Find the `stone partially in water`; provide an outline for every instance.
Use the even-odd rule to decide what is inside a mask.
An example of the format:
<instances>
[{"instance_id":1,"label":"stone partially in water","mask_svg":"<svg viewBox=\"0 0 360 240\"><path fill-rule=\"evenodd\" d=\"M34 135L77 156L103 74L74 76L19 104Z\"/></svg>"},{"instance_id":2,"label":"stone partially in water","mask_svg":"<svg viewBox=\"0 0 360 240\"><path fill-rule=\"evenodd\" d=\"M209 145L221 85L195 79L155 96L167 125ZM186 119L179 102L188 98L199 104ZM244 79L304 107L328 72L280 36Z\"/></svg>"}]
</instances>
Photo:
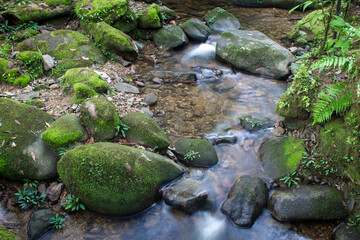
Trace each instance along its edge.
<instances>
[{"instance_id":1,"label":"stone partially in water","mask_svg":"<svg viewBox=\"0 0 360 240\"><path fill-rule=\"evenodd\" d=\"M154 42L159 49L166 50L181 47L188 44L188 39L182 29L178 26L173 25L169 25L159 30L154 36Z\"/></svg>"},{"instance_id":2,"label":"stone partially in water","mask_svg":"<svg viewBox=\"0 0 360 240\"><path fill-rule=\"evenodd\" d=\"M136 112L131 112L127 114L121 119L123 123L131 128L126 132L126 139L130 142L135 142L145 146L152 147L152 148L157 147L160 149L167 148L170 144L168 139L164 132L155 121L153 118L144 113Z\"/></svg>"},{"instance_id":3,"label":"stone partially in water","mask_svg":"<svg viewBox=\"0 0 360 240\"><path fill-rule=\"evenodd\" d=\"M1 120L1 126L0 137L1 141L0 168L0 175L6 178L17 180L25 178L41 180L51 179L57 177L56 165L58 160L58 156L41 138L41 134L46 128L46 123L53 123L53 117L36 108L5 98L0 98L0 107L1 111L0 116Z\"/></svg>"},{"instance_id":4,"label":"stone partially in water","mask_svg":"<svg viewBox=\"0 0 360 240\"><path fill-rule=\"evenodd\" d=\"M210 167L217 164L218 158L215 150L212 144L208 140L202 139L181 139L174 144L176 151L176 153L181 161L188 165L192 166L201 167Z\"/></svg>"},{"instance_id":5,"label":"stone partially in water","mask_svg":"<svg viewBox=\"0 0 360 240\"><path fill-rule=\"evenodd\" d=\"M116 108L111 102L104 98L98 97L94 97L85 101L81 106L80 110L83 121L85 125L90 132L91 135L96 139L100 141L106 140L110 139L114 137L116 132L116 127L118 127L120 123L120 119L117 113Z\"/></svg>"},{"instance_id":6,"label":"stone partially in water","mask_svg":"<svg viewBox=\"0 0 360 240\"><path fill-rule=\"evenodd\" d=\"M356 226L349 226L344 222L343 222L334 229L333 234L333 239L336 240L359 240L360 238L360 232Z\"/></svg>"},{"instance_id":7,"label":"stone partially in water","mask_svg":"<svg viewBox=\"0 0 360 240\"><path fill-rule=\"evenodd\" d=\"M194 18L187 21L180 26L186 34L189 39L194 41L201 42L206 42L206 41L211 33L211 31L209 27L208 27L202 22L198 19L197 19Z\"/></svg>"},{"instance_id":8,"label":"stone partially in water","mask_svg":"<svg viewBox=\"0 0 360 240\"><path fill-rule=\"evenodd\" d=\"M152 71L142 76L142 78L147 79L153 79L153 81L157 78L161 80L161 79L165 81L165 82L178 83L176 82L185 83L193 83L197 81L197 77L195 73L189 72L182 72L164 71ZM159 84L161 83L163 82L159 82Z\"/></svg>"},{"instance_id":9,"label":"stone partially in water","mask_svg":"<svg viewBox=\"0 0 360 240\"><path fill-rule=\"evenodd\" d=\"M280 137L273 139L269 140L262 143L259 149L259 155L262 166L264 169L266 174L272 179L277 179L289 174L293 173L299 166L302 159L303 153L306 151L304 143L300 139L287 137Z\"/></svg>"},{"instance_id":10,"label":"stone partially in water","mask_svg":"<svg viewBox=\"0 0 360 240\"><path fill-rule=\"evenodd\" d=\"M258 131L258 130L267 128L272 127L274 126L276 122L266 117L255 117L248 115L244 115L239 118L239 122L242 128L246 129L248 131Z\"/></svg>"},{"instance_id":11,"label":"stone partially in water","mask_svg":"<svg viewBox=\"0 0 360 240\"><path fill-rule=\"evenodd\" d=\"M186 212L188 214L192 214L203 206L206 202L208 195L208 193L200 188L201 181L195 179L189 178L185 178L187 179L182 179L178 181L169 187L165 189L163 194L164 200L168 205Z\"/></svg>"},{"instance_id":12,"label":"stone partially in water","mask_svg":"<svg viewBox=\"0 0 360 240\"><path fill-rule=\"evenodd\" d=\"M35 211L30 217L30 218L27 229L27 239L30 240L36 240L38 239L47 232L53 229L53 224L50 223L50 218L52 218L56 216L56 212L53 211L49 209L42 209Z\"/></svg>"},{"instance_id":13,"label":"stone partially in water","mask_svg":"<svg viewBox=\"0 0 360 240\"><path fill-rule=\"evenodd\" d=\"M235 66L237 68L245 70L249 72L266 76L277 79L281 79L290 74L289 67L290 64L295 61L295 57L286 49L275 42L259 31L252 31L238 30L236 31L226 32L222 34L216 45L216 55Z\"/></svg>"},{"instance_id":14,"label":"stone partially in water","mask_svg":"<svg viewBox=\"0 0 360 240\"><path fill-rule=\"evenodd\" d=\"M268 208L271 214L277 219L281 221L288 221L290 222L295 221L318 220L338 220L345 219L348 215L348 211L345 205L343 196L337 189L326 185L300 185L300 188L284 188L274 191L269 198Z\"/></svg>"},{"instance_id":15,"label":"stone partially in water","mask_svg":"<svg viewBox=\"0 0 360 240\"><path fill-rule=\"evenodd\" d=\"M237 18L230 13L219 7L217 7L207 13L204 17L204 19L211 30L223 32L226 31L231 31L241 29L241 27L240 23Z\"/></svg>"},{"instance_id":16,"label":"stone partially in water","mask_svg":"<svg viewBox=\"0 0 360 240\"><path fill-rule=\"evenodd\" d=\"M235 224L241 227L251 227L266 205L268 196L268 190L264 181L258 178L249 176L242 176L235 181L228 194L227 198L220 209L227 215L228 215Z\"/></svg>"},{"instance_id":17,"label":"stone partially in water","mask_svg":"<svg viewBox=\"0 0 360 240\"><path fill-rule=\"evenodd\" d=\"M157 198L159 188L164 184L180 176L183 172L182 168L169 159L160 155L150 152L141 150L134 148L112 143L97 143L78 146L64 155L60 160L58 166L59 175L68 189L83 202L86 208L98 213L105 215L118 216L125 216L134 214L142 211L151 206Z\"/></svg>"}]
</instances>

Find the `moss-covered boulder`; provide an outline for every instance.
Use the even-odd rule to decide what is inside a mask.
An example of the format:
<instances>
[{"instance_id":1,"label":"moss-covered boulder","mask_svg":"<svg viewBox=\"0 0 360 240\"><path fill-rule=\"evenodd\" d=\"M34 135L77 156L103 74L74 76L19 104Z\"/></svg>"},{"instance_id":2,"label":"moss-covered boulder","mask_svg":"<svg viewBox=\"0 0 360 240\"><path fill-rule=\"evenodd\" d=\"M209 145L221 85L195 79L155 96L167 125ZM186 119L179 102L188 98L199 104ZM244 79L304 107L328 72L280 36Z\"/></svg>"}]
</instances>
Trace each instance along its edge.
<instances>
[{"instance_id":1,"label":"moss-covered boulder","mask_svg":"<svg viewBox=\"0 0 360 240\"><path fill-rule=\"evenodd\" d=\"M143 29L157 29L162 27L163 23L163 19L162 14L160 8L157 4L153 4L142 10L138 13L139 17L139 19L138 26Z\"/></svg>"},{"instance_id":2,"label":"moss-covered boulder","mask_svg":"<svg viewBox=\"0 0 360 240\"><path fill-rule=\"evenodd\" d=\"M92 61L89 63L99 63L101 64L105 62L105 58L99 49L95 47L91 41L84 35L78 32L69 30L57 30L55 31L47 32L37 35L19 43L17 47L19 51L39 51L43 54L47 54L53 56L56 60L60 60L69 59L76 60L87 59Z\"/></svg>"},{"instance_id":3,"label":"moss-covered boulder","mask_svg":"<svg viewBox=\"0 0 360 240\"><path fill-rule=\"evenodd\" d=\"M110 101L104 98L98 97L94 97L89 99L82 103L80 110L83 121L85 125L90 132L91 135L96 139L100 141L111 139L115 136L116 130L120 123L120 119L117 113L116 108Z\"/></svg>"},{"instance_id":4,"label":"moss-covered boulder","mask_svg":"<svg viewBox=\"0 0 360 240\"><path fill-rule=\"evenodd\" d=\"M28 74L20 75L19 70L16 68L12 68L13 65L12 62L2 58L0 58L0 82L3 81L7 82L14 85L15 86L17 85L26 86L31 80L30 76Z\"/></svg>"},{"instance_id":5,"label":"moss-covered boulder","mask_svg":"<svg viewBox=\"0 0 360 240\"><path fill-rule=\"evenodd\" d=\"M95 41L101 44L101 48L110 52L113 52L127 60L132 61L136 60L138 55L138 50L137 46L131 37L127 35L121 31L115 28L104 22L99 22L90 26L92 27L88 29L90 34L93 35Z\"/></svg>"},{"instance_id":6,"label":"moss-covered boulder","mask_svg":"<svg viewBox=\"0 0 360 240\"><path fill-rule=\"evenodd\" d=\"M130 9L129 10L129 11L123 16L119 19L113 22L112 26L115 28L123 32L124 33L128 33L137 28L138 23L138 19L135 13Z\"/></svg>"},{"instance_id":7,"label":"moss-covered boulder","mask_svg":"<svg viewBox=\"0 0 360 240\"><path fill-rule=\"evenodd\" d=\"M37 51L23 51L16 55L16 59L19 60L21 60L27 69L27 72L33 76L35 78L40 77L43 73L43 61L42 54Z\"/></svg>"},{"instance_id":8,"label":"moss-covered boulder","mask_svg":"<svg viewBox=\"0 0 360 240\"><path fill-rule=\"evenodd\" d=\"M119 216L126 216L140 212L151 206L156 199L159 189L163 184L176 178L183 173L182 168L167 158L154 153L112 143L96 143L77 147L64 155L60 160L58 164L58 171L61 178L71 193L80 198L87 208L93 211L104 215Z\"/></svg>"},{"instance_id":9,"label":"moss-covered boulder","mask_svg":"<svg viewBox=\"0 0 360 240\"><path fill-rule=\"evenodd\" d=\"M175 20L179 17L177 16L175 11L165 6L160 6L160 10L162 14L163 19L165 22L169 22L173 20Z\"/></svg>"},{"instance_id":10,"label":"moss-covered boulder","mask_svg":"<svg viewBox=\"0 0 360 240\"><path fill-rule=\"evenodd\" d=\"M126 139L130 142L135 142L145 146L152 147L152 148L157 147L160 149L167 148L170 144L163 130L159 126L153 118L144 113L136 112L130 112L123 117L121 121L126 125L131 128L126 132Z\"/></svg>"},{"instance_id":11,"label":"moss-covered boulder","mask_svg":"<svg viewBox=\"0 0 360 240\"><path fill-rule=\"evenodd\" d=\"M42 135L42 139L51 146L56 149L67 146L72 143L76 141L87 141L88 135L86 129L82 126L81 122L78 117L74 114L68 114L63 116L62 116L55 121Z\"/></svg>"},{"instance_id":12,"label":"moss-covered boulder","mask_svg":"<svg viewBox=\"0 0 360 240\"><path fill-rule=\"evenodd\" d=\"M210 34L211 34L211 31L209 27L208 27L202 22L198 19L194 18L187 21L180 26L190 40L201 42L205 42Z\"/></svg>"},{"instance_id":13,"label":"moss-covered boulder","mask_svg":"<svg viewBox=\"0 0 360 240\"><path fill-rule=\"evenodd\" d=\"M41 134L46 128L46 123L52 123L53 119L51 116L36 108L5 98L0 98L0 110L1 108L0 119L1 129L0 134L0 138L2 142L0 149L0 175L7 178L16 180L25 178L43 180L49 179L57 177L56 166L58 160L58 156L41 138Z\"/></svg>"},{"instance_id":14,"label":"moss-covered boulder","mask_svg":"<svg viewBox=\"0 0 360 240\"><path fill-rule=\"evenodd\" d=\"M169 25L159 30L154 36L154 42L159 49L166 50L181 47L188 44L188 39L182 29L178 26L173 25Z\"/></svg>"},{"instance_id":15,"label":"moss-covered boulder","mask_svg":"<svg viewBox=\"0 0 360 240\"><path fill-rule=\"evenodd\" d=\"M285 91L280 97L276 104L275 108L275 112L281 116L285 117L287 119L298 119L305 120L309 118L310 113L305 110L303 105L299 96L290 91ZM291 89L293 85L295 87L296 84L293 80L291 87Z\"/></svg>"},{"instance_id":16,"label":"moss-covered boulder","mask_svg":"<svg viewBox=\"0 0 360 240\"><path fill-rule=\"evenodd\" d=\"M290 74L289 66L291 62L295 61L295 57L286 49L266 36L262 33L258 31L252 31L238 30L236 31L226 32L222 34L216 45L216 55L235 66L237 68L242 69L257 74L259 74L278 79L284 78Z\"/></svg>"},{"instance_id":17,"label":"moss-covered boulder","mask_svg":"<svg viewBox=\"0 0 360 240\"><path fill-rule=\"evenodd\" d=\"M300 139L287 137L281 137L266 141L262 143L259 149L259 155L261 163L266 174L272 179L276 179L282 177L295 171L299 166L302 159L303 153L306 151L304 143Z\"/></svg>"},{"instance_id":18,"label":"moss-covered boulder","mask_svg":"<svg viewBox=\"0 0 360 240\"><path fill-rule=\"evenodd\" d=\"M128 0L106 0L108 1L100 0L80 0L75 6L75 12L78 17L82 20L89 22L96 22L103 21L111 25L115 20L117 20L126 14L129 10L129 5Z\"/></svg>"},{"instance_id":19,"label":"moss-covered boulder","mask_svg":"<svg viewBox=\"0 0 360 240\"><path fill-rule=\"evenodd\" d=\"M286 9L290 9L296 6L305 2L305 0L261 0L263 1L255 0L235 0L235 4L239 6L246 7L257 7L264 8L273 7Z\"/></svg>"},{"instance_id":20,"label":"moss-covered boulder","mask_svg":"<svg viewBox=\"0 0 360 240\"><path fill-rule=\"evenodd\" d=\"M87 68L73 68L66 71L65 76L65 82L71 86L72 86L74 95L73 94L72 101L74 103L80 103L88 98L99 95L99 93L105 93L109 88L107 83L104 79L91 69Z\"/></svg>"},{"instance_id":21,"label":"moss-covered boulder","mask_svg":"<svg viewBox=\"0 0 360 240\"><path fill-rule=\"evenodd\" d=\"M16 236L13 232L1 226L0 229L0 239L5 240L19 240L20 238Z\"/></svg>"},{"instance_id":22,"label":"moss-covered boulder","mask_svg":"<svg viewBox=\"0 0 360 240\"><path fill-rule=\"evenodd\" d=\"M230 13L219 7L217 7L207 13L204 17L204 19L211 30L223 32L226 31L231 31L241 29L241 27L240 23L237 18Z\"/></svg>"},{"instance_id":23,"label":"moss-covered boulder","mask_svg":"<svg viewBox=\"0 0 360 240\"><path fill-rule=\"evenodd\" d=\"M61 16L61 15L70 14L70 12L73 8L72 4L72 0L46 0L44 1L35 1L30 4L17 4L12 8L10 8L5 11L1 13L5 18L11 21L25 22L30 21L37 21L49 19Z\"/></svg>"},{"instance_id":24,"label":"moss-covered boulder","mask_svg":"<svg viewBox=\"0 0 360 240\"><path fill-rule=\"evenodd\" d=\"M282 188L275 191L269 196L268 208L271 214L278 220L291 222L295 221L318 220L338 220L345 219L348 215L348 211L342 194L335 188L325 185L301 185L300 187Z\"/></svg>"},{"instance_id":25,"label":"moss-covered boulder","mask_svg":"<svg viewBox=\"0 0 360 240\"><path fill-rule=\"evenodd\" d=\"M5 79L3 77L4 74L10 70L9 67L11 64L11 62L10 61L3 58L0 58L0 80L1 80Z\"/></svg>"},{"instance_id":26,"label":"moss-covered boulder","mask_svg":"<svg viewBox=\"0 0 360 240\"><path fill-rule=\"evenodd\" d=\"M175 150L179 160L190 166L203 167L210 167L217 164L218 158L215 150L212 144L208 140L202 139L181 139L175 143Z\"/></svg>"},{"instance_id":27,"label":"moss-covered boulder","mask_svg":"<svg viewBox=\"0 0 360 240\"><path fill-rule=\"evenodd\" d=\"M320 40L324 38L324 33L325 29L323 19L321 18L322 14L322 10L316 10L308 14L297 23L296 28L297 29L305 31L309 34L310 34L316 39Z\"/></svg>"}]
</instances>

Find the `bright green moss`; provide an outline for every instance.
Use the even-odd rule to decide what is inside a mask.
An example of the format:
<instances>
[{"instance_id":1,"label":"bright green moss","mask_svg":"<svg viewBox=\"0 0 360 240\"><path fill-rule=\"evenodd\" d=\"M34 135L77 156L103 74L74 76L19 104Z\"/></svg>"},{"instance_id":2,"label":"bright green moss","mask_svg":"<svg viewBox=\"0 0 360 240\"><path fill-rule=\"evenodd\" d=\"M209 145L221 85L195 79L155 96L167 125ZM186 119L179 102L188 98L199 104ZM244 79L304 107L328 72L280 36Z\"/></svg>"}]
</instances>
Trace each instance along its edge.
<instances>
[{"instance_id":1,"label":"bright green moss","mask_svg":"<svg viewBox=\"0 0 360 240\"><path fill-rule=\"evenodd\" d=\"M88 98L99 95L93 88L86 84L80 83L76 83L73 85L74 93L74 94L71 100L72 103L81 103Z\"/></svg>"},{"instance_id":2,"label":"bright green moss","mask_svg":"<svg viewBox=\"0 0 360 240\"><path fill-rule=\"evenodd\" d=\"M324 28L325 30L323 19L318 17L324 16L322 14L322 10L316 10L308 14L301 20L297 23L296 28L299 29L307 31L312 34L315 38L321 40L324 36Z\"/></svg>"},{"instance_id":3,"label":"bright green moss","mask_svg":"<svg viewBox=\"0 0 360 240\"><path fill-rule=\"evenodd\" d=\"M11 61L5 60L7 59L0 58L0 80L2 80L2 75L6 72L8 71L8 66L10 62Z\"/></svg>"},{"instance_id":4,"label":"bright green moss","mask_svg":"<svg viewBox=\"0 0 360 240\"><path fill-rule=\"evenodd\" d=\"M144 9L139 12L139 27L145 29L157 29L162 27L163 22L161 10L157 4L153 4L148 7Z\"/></svg>"},{"instance_id":5,"label":"bright green moss","mask_svg":"<svg viewBox=\"0 0 360 240\"><path fill-rule=\"evenodd\" d=\"M12 232L1 226L0 229L0 239L3 240L19 240L20 238L18 237Z\"/></svg>"},{"instance_id":6,"label":"bright green moss","mask_svg":"<svg viewBox=\"0 0 360 240\"><path fill-rule=\"evenodd\" d=\"M40 77L43 73L43 61L41 53L34 51L23 51L16 55L16 59L19 60L23 61L24 64L27 69L26 71L35 78ZM24 79L23 79L21 80L26 80Z\"/></svg>"},{"instance_id":7,"label":"bright green moss","mask_svg":"<svg viewBox=\"0 0 360 240\"><path fill-rule=\"evenodd\" d=\"M15 78L15 79L13 83L14 86L18 85L22 85L20 86L24 87L31 81L31 77L28 75L22 75L22 76Z\"/></svg>"},{"instance_id":8,"label":"bright green moss","mask_svg":"<svg viewBox=\"0 0 360 240\"><path fill-rule=\"evenodd\" d=\"M53 7L55 7L61 5L61 4L68 5L72 4L72 0L45 0L45 2L48 6Z\"/></svg>"}]
</instances>

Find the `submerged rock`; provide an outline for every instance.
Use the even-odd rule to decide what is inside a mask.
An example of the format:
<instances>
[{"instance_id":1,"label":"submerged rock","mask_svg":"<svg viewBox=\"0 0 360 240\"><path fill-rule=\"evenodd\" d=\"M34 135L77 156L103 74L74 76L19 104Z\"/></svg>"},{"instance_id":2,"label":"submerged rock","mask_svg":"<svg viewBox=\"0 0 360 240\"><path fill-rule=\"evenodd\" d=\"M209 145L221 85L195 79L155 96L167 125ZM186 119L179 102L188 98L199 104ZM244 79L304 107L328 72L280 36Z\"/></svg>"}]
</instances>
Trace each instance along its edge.
<instances>
[{"instance_id":1,"label":"submerged rock","mask_svg":"<svg viewBox=\"0 0 360 240\"><path fill-rule=\"evenodd\" d=\"M80 110L83 121L92 136L96 139L100 141L111 139L115 136L116 131L116 127L118 127L120 123L120 119L117 113L116 108L111 102L104 98L98 97L94 97L85 101L81 106Z\"/></svg>"},{"instance_id":2,"label":"submerged rock","mask_svg":"<svg viewBox=\"0 0 360 240\"><path fill-rule=\"evenodd\" d=\"M343 196L337 189L326 185L300 185L300 188L284 188L274 191L269 198L268 208L271 214L277 219L281 221L287 221L291 222L294 221L317 220L338 220L345 219L348 215L348 211L345 205Z\"/></svg>"},{"instance_id":3,"label":"submerged rock","mask_svg":"<svg viewBox=\"0 0 360 240\"><path fill-rule=\"evenodd\" d=\"M305 0L261 0L263 1L255 0L235 0L235 4L239 6L246 7L257 7L264 8L273 7L287 9L291 9L296 6L305 2Z\"/></svg>"},{"instance_id":4,"label":"submerged rock","mask_svg":"<svg viewBox=\"0 0 360 240\"><path fill-rule=\"evenodd\" d=\"M0 158L0 175L6 178L17 180L25 178L41 180L45 180L57 177L56 165L58 160L58 156L41 138L41 134L46 128L46 123L53 123L53 117L34 107L5 98L0 98L0 124L1 126L0 137L2 144Z\"/></svg>"},{"instance_id":5,"label":"submerged rock","mask_svg":"<svg viewBox=\"0 0 360 240\"><path fill-rule=\"evenodd\" d=\"M170 82L170 83L174 82L187 83L193 83L197 81L197 77L195 73L189 72L182 72L164 71L152 71L142 76L142 78L147 79L148 78L153 79L157 78L162 79L166 82Z\"/></svg>"},{"instance_id":6,"label":"submerged rock","mask_svg":"<svg viewBox=\"0 0 360 240\"><path fill-rule=\"evenodd\" d=\"M258 130L267 128L272 127L276 124L276 122L266 117L255 117L248 115L244 115L239 118L239 122L242 128L246 129L248 131L258 131Z\"/></svg>"},{"instance_id":7,"label":"submerged rock","mask_svg":"<svg viewBox=\"0 0 360 240\"><path fill-rule=\"evenodd\" d=\"M38 239L47 232L53 229L53 224L50 223L50 219L56 216L56 212L53 211L49 209L42 209L35 211L30 217L30 218L27 229L27 239L30 240L36 240Z\"/></svg>"},{"instance_id":8,"label":"submerged rock","mask_svg":"<svg viewBox=\"0 0 360 240\"><path fill-rule=\"evenodd\" d=\"M227 198L223 204L221 209L226 215L230 217L233 222L237 225L241 227L251 227L266 205L268 196L268 190L266 186L265 182L258 178L249 176L242 176L235 181L228 194Z\"/></svg>"},{"instance_id":9,"label":"submerged rock","mask_svg":"<svg viewBox=\"0 0 360 240\"><path fill-rule=\"evenodd\" d=\"M150 152L112 143L96 143L77 147L65 154L60 160L58 164L59 175L69 190L82 201L87 208L95 212L106 215L117 216L125 216L134 214L142 211L151 206L157 198L158 190L163 184L176 178L183 173L182 168L169 159L160 155Z\"/></svg>"},{"instance_id":10,"label":"submerged rock","mask_svg":"<svg viewBox=\"0 0 360 240\"><path fill-rule=\"evenodd\" d=\"M181 139L174 144L179 160L191 166L202 167L210 167L217 164L218 158L215 150L212 144L208 140L202 139Z\"/></svg>"},{"instance_id":11,"label":"submerged rock","mask_svg":"<svg viewBox=\"0 0 360 240\"><path fill-rule=\"evenodd\" d=\"M123 117L121 121L126 125L131 128L126 132L126 139L130 142L135 142L145 146L152 147L152 148L157 147L160 149L167 148L170 144L168 139L163 130L159 126L153 118L144 113L136 112L130 112Z\"/></svg>"},{"instance_id":12,"label":"submerged rock","mask_svg":"<svg viewBox=\"0 0 360 240\"><path fill-rule=\"evenodd\" d=\"M184 46L188 44L188 39L182 29L178 26L173 25L169 25L159 30L154 36L154 42L159 49L166 50Z\"/></svg>"},{"instance_id":13,"label":"submerged rock","mask_svg":"<svg viewBox=\"0 0 360 240\"><path fill-rule=\"evenodd\" d=\"M231 31L241 29L241 27L240 23L237 18L230 13L219 7L217 7L207 13L204 17L204 19L211 30L223 32L226 31Z\"/></svg>"},{"instance_id":14,"label":"submerged rock","mask_svg":"<svg viewBox=\"0 0 360 240\"><path fill-rule=\"evenodd\" d=\"M51 146L56 149L67 146L72 143L76 141L85 141L88 139L88 135L86 129L82 126L81 122L78 117L74 114L67 114L69 115L64 115L59 118L47 129L45 131L42 135L42 139Z\"/></svg>"},{"instance_id":15,"label":"submerged rock","mask_svg":"<svg viewBox=\"0 0 360 240\"><path fill-rule=\"evenodd\" d=\"M208 193L200 188L201 181L194 179L190 178L186 178L178 181L164 190L163 195L164 201L169 205L175 208L177 208L189 214L193 213L202 207L206 202L208 195Z\"/></svg>"},{"instance_id":16,"label":"submerged rock","mask_svg":"<svg viewBox=\"0 0 360 240\"><path fill-rule=\"evenodd\" d=\"M266 174L272 179L277 179L289 174L293 173L299 166L302 159L303 153L306 151L304 143L298 138L282 137L269 140L262 143L259 149L259 155L262 166Z\"/></svg>"},{"instance_id":17,"label":"submerged rock","mask_svg":"<svg viewBox=\"0 0 360 240\"><path fill-rule=\"evenodd\" d=\"M235 66L237 68L245 70L249 72L266 76L277 79L281 79L290 74L289 65L296 59L289 51L272 40L262 33L257 31L251 31L239 30L237 31L226 32L222 34L216 45L216 55Z\"/></svg>"},{"instance_id":18,"label":"submerged rock","mask_svg":"<svg viewBox=\"0 0 360 240\"><path fill-rule=\"evenodd\" d=\"M206 41L211 33L211 32L210 28L205 25L205 24L198 19L197 19L194 18L187 21L180 26L190 40L201 42L206 42Z\"/></svg>"}]
</instances>

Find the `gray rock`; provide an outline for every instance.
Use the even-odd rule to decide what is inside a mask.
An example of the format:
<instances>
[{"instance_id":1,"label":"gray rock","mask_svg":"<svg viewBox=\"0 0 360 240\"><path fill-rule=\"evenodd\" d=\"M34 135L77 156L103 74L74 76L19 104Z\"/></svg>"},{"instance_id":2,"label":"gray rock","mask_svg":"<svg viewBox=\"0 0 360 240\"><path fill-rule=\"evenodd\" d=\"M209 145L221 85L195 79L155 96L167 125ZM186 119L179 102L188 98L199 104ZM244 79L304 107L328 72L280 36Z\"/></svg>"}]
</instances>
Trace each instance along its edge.
<instances>
[{"instance_id":1,"label":"gray rock","mask_svg":"<svg viewBox=\"0 0 360 240\"><path fill-rule=\"evenodd\" d=\"M140 53L144 53L146 49L144 44L141 43L137 41L134 41Z\"/></svg>"},{"instance_id":2,"label":"gray rock","mask_svg":"<svg viewBox=\"0 0 360 240\"><path fill-rule=\"evenodd\" d=\"M235 144L237 141L237 137L235 136L217 136L215 137L211 137L207 138L213 145L224 144Z\"/></svg>"},{"instance_id":3,"label":"gray rock","mask_svg":"<svg viewBox=\"0 0 360 240\"><path fill-rule=\"evenodd\" d=\"M164 6L160 6L160 9L163 16L164 17L164 21L169 22L173 20L175 20L179 17L175 14L177 13L171 9L167 8L169 7Z\"/></svg>"},{"instance_id":4,"label":"gray rock","mask_svg":"<svg viewBox=\"0 0 360 240\"><path fill-rule=\"evenodd\" d=\"M175 208L177 208L189 214L193 213L202 207L206 202L208 195L208 193L200 188L201 181L190 178L186 178L180 180L176 182L172 185L165 189L163 196L165 203Z\"/></svg>"},{"instance_id":5,"label":"gray rock","mask_svg":"<svg viewBox=\"0 0 360 240\"><path fill-rule=\"evenodd\" d=\"M43 61L43 66L45 71L48 71L54 67L55 63L54 59L49 55L42 55Z\"/></svg>"},{"instance_id":6,"label":"gray rock","mask_svg":"<svg viewBox=\"0 0 360 240\"><path fill-rule=\"evenodd\" d=\"M253 132L251 131L256 131L267 128L272 127L275 125L275 121L272 120L266 117L254 117L250 115L244 115L239 118L239 120L240 126L248 131Z\"/></svg>"},{"instance_id":7,"label":"gray rock","mask_svg":"<svg viewBox=\"0 0 360 240\"><path fill-rule=\"evenodd\" d=\"M180 26L186 34L189 39L195 41L202 42L206 42L206 41L211 33L211 31L209 27L208 27L202 22L198 19L197 19L194 18L187 21Z\"/></svg>"},{"instance_id":8,"label":"gray rock","mask_svg":"<svg viewBox=\"0 0 360 240\"><path fill-rule=\"evenodd\" d=\"M149 106L155 105L157 102L157 97L154 93L150 93L148 94L144 97L144 99L145 103Z\"/></svg>"},{"instance_id":9,"label":"gray rock","mask_svg":"<svg viewBox=\"0 0 360 240\"><path fill-rule=\"evenodd\" d=\"M348 215L348 211L345 205L343 196L337 189L326 185L301 185L297 188L282 188L277 190L272 193L269 199L268 208L271 214L277 219L281 221L286 221L290 222L295 221L318 220L338 220L345 219Z\"/></svg>"},{"instance_id":10,"label":"gray rock","mask_svg":"<svg viewBox=\"0 0 360 240\"><path fill-rule=\"evenodd\" d=\"M139 89L136 87L132 85L125 83L118 83L115 85L116 91L120 92L131 93L137 94L140 93Z\"/></svg>"},{"instance_id":11,"label":"gray rock","mask_svg":"<svg viewBox=\"0 0 360 240\"><path fill-rule=\"evenodd\" d=\"M47 188L46 193L47 197L50 201L54 202L58 201L63 190L65 186L63 183L56 184L56 183Z\"/></svg>"},{"instance_id":12,"label":"gray rock","mask_svg":"<svg viewBox=\"0 0 360 240\"><path fill-rule=\"evenodd\" d=\"M172 25L168 25L159 30L154 36L154 42L159 49L163 50L167 50L175 48L181 47L188 44L188 39L182 29L178 26Z\"/></svg>"},{"instance_id":13,"label":"gray rock","mask_svg":"<svg viewBox=\"0 0 360 240\"><path fill-rule=\"evenodd\" d=\"M158 78L162 79L166 82L171 82L189 83L193 83L197 81L197 77L195 73L189 72L182 72L164 71L152 71L142 76L142 78L147 79L151 79Z\"/></svg>"},{"instance_id":14,"label":"gray rock","mask_svg":"<svg viewBox=\"0 0 360 240\"><path fill-rule=\"evenodd\" d=\"M17 97L16 95L15 100L22 101L31 100L35 98L39 98L40 96L40 92L38 91L30 91L32 92L28 92L20 93Z\"/></svg>"},{"instance_id":15,"label":"gray rock","mask_svg":"<svg viewBox=\"0 0 360 240\"><path fill-rule=\"evenodd\" d=\"M181 139L174 144L176 153L180 161L184 162L186 164L191 166L202 167L210 167L217 164L218 158L215 150L212 144L208 140L202 139Z\"/></svg>"},{"instance_id":16,"label":"gray rock","mask_svg":"<svg viewBox=\"0 0 360 240\"><path fill-rule=\"evenodd\" d=\"M156 78L152 79L153 82L159 84L161 84L165 81L160 78L154 77Z\"/></svg>"},{"instance_id":17,"label":"gray rock","mask_svg":"<svg viewBox=\"0 0 360 240\"><path fill-rule=\"evenodd\" d=\"M51 230L52 230L52 225L50 222L50 218L55 217L56 213L53 211L49 209L42 209L35 211L30 217L27 228L27 239L30 240L36 240L38 239L47 232Z\"/></svg>"},{"instance_id":18,"label":"gray rock","mask_svg":"<svg viewBox=\"0 0 360 240\"><path fill-rule=\"evenodd\" d=\"M303 156L303 152L306 151L304 143L300 139L296 138L284 137L280 137L273 139L269 140L262 143L259 149L259 157L263 168L266 174L272 179L277 179L285 176L285 175L293 173L299 166Z\"/></svg>"},{"instance_id":19,"label":"gray rock","mask_svg":"<svg viewBox=\"0 0 360 240\"><path fill-rule=\"evenodd\" d=\"M334 229L333 234L333 239L336 240L359 240L360 238L360 232L356 226L349 226L344 222L343 222Z\"/></svg>"},{"instance_id":20,"label":"gray rock","mask_svg":"<svg viewBox=\"0 0 360 240\"><path fill-rule=\"evenodd\" d=\"M249 176L242 176L235 181L228 194L227 198L223 204L221 209L226 215L230 217L233 222L237 225L243 227L251 227L266 205L268 196L268 190L266 186L265 182L258 178Z\"/></svg>"},{"instance_id":21,"label":"gray rock","mask_svg":"<svg viewBox=\"0 0 360 240\"><path fill-rule=\"evenodd\" d=\"M149 108L144 107L140 109L142 110L141 111L151 117L153 117L154 114L153 113Z\"/></svg>"},{"instance_id":22,"label":"gray rock","mask_svg":"<svg viewBox=\"0 0 360 240\"><path fill-rule=\"evenodd\" d=\"M216 45L216 52L217 56L230 63L237 68L245 70L249 72L266 76L277 79L282 79L289 75L290 72L288 66L295 61L295 57L286 49L275 42L262 33L257 31L248 31L238 30L236 31L226 32L222 34Z\"/></svg>"},{"instance_id":23,"label":"gray rock","mask_svg":"<svg viewBox=\"0 0 360 240\"><path fill-rule=\"evenodd\" d=\"M231 31L241 29L241 26L237 18L230 13L219 7L217 7L207 13L204 17L204 19L207 23L211 30L224 32L225 31Z\"/></svg>"},{"instance_id":24,"label":"gray rock","mask_svg":"<svg viewBox=\"0 0 360 240\"><path fill-rule=\"evenodd\" d=\"M239 6L246 7L251 7L270 8L274 7L277 8L290 9L300 4L305 2L305 0L261 0L263 1L255 0L235 0L235 4Z\"/></svg>"}]
</instances>

